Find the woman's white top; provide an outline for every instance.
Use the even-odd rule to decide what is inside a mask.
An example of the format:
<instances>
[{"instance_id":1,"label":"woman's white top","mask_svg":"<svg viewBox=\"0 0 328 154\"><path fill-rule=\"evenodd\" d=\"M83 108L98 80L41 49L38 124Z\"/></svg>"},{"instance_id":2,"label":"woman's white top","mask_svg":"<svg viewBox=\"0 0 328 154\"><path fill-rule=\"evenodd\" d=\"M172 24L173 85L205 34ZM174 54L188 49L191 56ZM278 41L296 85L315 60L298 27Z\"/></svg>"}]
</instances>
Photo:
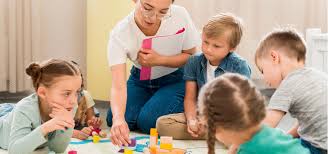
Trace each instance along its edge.
<instances>
[{"instance_id":1,"label":"woman's white top","mask_svg":"<svg viewBox=\"0 0 328 154\"><path fill-rule=\"evenodd\" d=\"M142 44L143 40L148 37L140 30L135 21L134 18L135 11L133 11L117 24L113 29L110 34L108 45L108 60L109 66L126 63L128 57L132 61L134 66L140 69L141 67L137 60L137 56ZM157 32L156 36L175 34L175 33L185 27L185 31L180 35L182 35L176 43L181 44L181 49L180 54L183 50L187 50L197 46L200 44L200 35L195 26L189 14L186 9L180 6L175 5L171 5L170 9L171 13L171 17L162 21L160 26ZM171 68L160 66L152 67L152 79L158 78L164 76L177 70L177 68ZM176 55L175 51L169 51L170 47L167 47L166 53L160 55Z\"/></svg>"}]
</instances>

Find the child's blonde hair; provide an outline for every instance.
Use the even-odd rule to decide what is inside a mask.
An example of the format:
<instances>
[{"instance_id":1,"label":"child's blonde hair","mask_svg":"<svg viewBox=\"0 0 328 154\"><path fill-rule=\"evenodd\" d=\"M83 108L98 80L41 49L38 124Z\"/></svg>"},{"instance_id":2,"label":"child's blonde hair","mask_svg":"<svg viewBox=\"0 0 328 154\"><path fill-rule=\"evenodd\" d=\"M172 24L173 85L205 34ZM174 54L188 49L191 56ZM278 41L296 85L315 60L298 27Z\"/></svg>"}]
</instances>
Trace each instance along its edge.
<instances>
[{"instance_id":1,"label":"child's blonde hair","mask_svg":"<svg viewBox=\"0 0 328 154\"><path fill-rule=\"evenodd\" d=\"M241 131L252 127L257 125L261 123L265 116L266 111L265 110L264 97L249 80L245 77L238 74L227 73L206 84L202 89L199 96L200 110L200 115L206 122L208 133L207 137L208 151L209 154L214 154L215 134L218 128L226 130L237 131Z\"/></svg>"},{"instance_id":2,"label":"child's blonde hair","mask_svg":"<svg viewBox=\"0 0 328 154\"><path fill-rule=\"evenodd\" d=\"M240 42L243 32L242 28L242 24L241 19L230 13L221 13L217 15L210 18L210 19L207 23L203 28L203 32L207 38L215 38L219 37L223 35L227 32L229 32L229 38L228 42L231 48L236 48L237 46Z\"/></svg>"},{"instance_id":3,"label":"child's blonde hair","mask_svg":"<svg viewBox=\"0 0 328 154\"><path fill-rule=\"evenodd\" d=\"M282 53L290 58L295 58L300 62L305 62L306 50L306 44L303 38L299 32L295 29L290 27L284 27L286 28L282 28L276 29L266 35L260 42L256 50L255 59L256 65L258 65L257 61L262 58L268 55L270 50L277 50L277 51Z\"/></svg>"}]
</instances>

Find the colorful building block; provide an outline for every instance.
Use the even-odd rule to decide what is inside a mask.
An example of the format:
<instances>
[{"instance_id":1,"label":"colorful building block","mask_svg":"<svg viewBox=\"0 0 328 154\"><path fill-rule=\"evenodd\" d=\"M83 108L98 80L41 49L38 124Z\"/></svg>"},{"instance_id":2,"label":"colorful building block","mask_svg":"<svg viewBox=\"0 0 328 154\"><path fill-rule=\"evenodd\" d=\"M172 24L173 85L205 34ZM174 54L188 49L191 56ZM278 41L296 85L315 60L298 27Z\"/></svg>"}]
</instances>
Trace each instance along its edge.
<instances>
[{"instance_id":1,"label":"colorful building block","mask_svg":"<svg viewBox=\"0 0 328 154\"><path fill-rule=\"evenodd\" d=\"M67 153L69 154L77 154L77 151L73 150L72 150Z\"/></svg>"},{"instance_id":2,"label":"colorful building block","mask_svg":"<svg viewBox=\"0 0 328 154\"><path fill-rule=\"evenodd\" d=\"M135 147L137 142L136 143L136 139L134 137L132 140L131 138L131 143L127 146L131 147Z\"/></svg>"},{"instance_id":3,"label":"colorful building block","mask_svg":"<svg viewBox=\"0 0 328 154\"><path fill-rule=\"evenodd\" d=\"M99 143L100 139L101 139L100 136L96 135L94 135L93 138L93 143Z\"/></svg>"},{"instance_id":4,"label":"colorful building block","mask_svg":"<svg viewBox=\"0 0 328 154\"><path fill-rule=\"evenodd\" d=\"M165 136L161 136L160 139L160 149L171 150L173 149L173 137Z\"/></svg>"},{"instance_id":5,"label":"colorful building block","mask_svg":"<svg viewBox=\"0 0 328 154\"><path fill-rule=\"evenodd\" d=\"M133 154L133 151L129 149L124 149L124 154Z\"/></svg>"},{"instance_id":6,"label":"colorful building block","mask_svg":"<svg viewBox=\"0 0 328 154\"><path fill-rule=\"evenodd\" d=\"M157 129L155 128L151 128L150 133L150 144L148 145L152 146L156 146L158 142L158 136Z\"/></svg>"}]
</instances>

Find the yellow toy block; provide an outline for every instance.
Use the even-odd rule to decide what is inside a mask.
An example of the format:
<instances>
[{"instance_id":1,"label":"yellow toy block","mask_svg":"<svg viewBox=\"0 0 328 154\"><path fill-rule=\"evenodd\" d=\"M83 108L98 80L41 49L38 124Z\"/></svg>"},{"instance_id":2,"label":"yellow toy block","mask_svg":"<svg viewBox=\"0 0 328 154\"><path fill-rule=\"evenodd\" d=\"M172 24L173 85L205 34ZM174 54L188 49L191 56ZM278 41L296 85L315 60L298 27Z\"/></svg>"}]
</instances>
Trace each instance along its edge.
<instances>
[{"instance_id":1,"label":"yellow toy block","mask_svg":"<svg viewBox=\"0 0 328 154\"><path fill-rule=\"evenodd\" d=\"M172 144L162 143L160 145L160 149L168 150L172 150L173 149L173 145Z\"/></svg>"},{"instance_id":2,"label":"yellow toy block","mask_svg":"<svg viewBox=\"0 0 328 154\"><path fill-rule=\"evenodd\" d=\"M93 143L99 143L100 139L100 136L96 135L94 135L93 138Z\"/></svg>"},{"instance_id":3,"label":"yellow toy block","mask_svg":"<svg viewBox=\"0 0 328 154\"><path fill-rule=\"evenodd\" d=\"M133 154L133 151L129 149L124 149L124 154Z\"/></svg>"},{"instance_id":4,"label":"yellow toy block","mask_svg":"<svg viewBox=\"0 0 328 154\"><path fill-rule=\"evenodd\" d=\"M154 136L158 134L157 131L157 129L155 128L151 128L150 133L151 136Z\"/></svg>"}]
</instances>

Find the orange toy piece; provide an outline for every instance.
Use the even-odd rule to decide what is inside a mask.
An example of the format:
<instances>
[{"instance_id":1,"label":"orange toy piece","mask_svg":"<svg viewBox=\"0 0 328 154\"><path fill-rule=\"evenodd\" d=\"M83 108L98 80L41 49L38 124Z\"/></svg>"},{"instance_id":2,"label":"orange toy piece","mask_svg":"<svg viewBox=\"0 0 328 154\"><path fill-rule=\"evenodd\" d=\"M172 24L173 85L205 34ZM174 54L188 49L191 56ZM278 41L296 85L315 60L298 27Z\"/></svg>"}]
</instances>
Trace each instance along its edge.
<instances>
[{"instance_id":1,"label":"orange toy piece","mask_svg":"<svg viewBox=\"0 0 328 154\"><path fill-rule=\"evenodd\" d=\"M169 150L161 149L157 147L150 147L152 148L148 148L144 150L144 154L185 154L186 152L186 150L182 149L174 148L176 149Z\"/></svg>"},{"instance_id":2,"label":"orange toy piece","mask_svg":"<svg viewBox=\"0 0 328 154\"><path fill-rule=\"evenodd\" d=\"M150 147L152 146L156 146L158 142L158 136L157 129L155 128L151 128L150 133L150 139L149 143Z\"/></svg>"}]
</instances>

